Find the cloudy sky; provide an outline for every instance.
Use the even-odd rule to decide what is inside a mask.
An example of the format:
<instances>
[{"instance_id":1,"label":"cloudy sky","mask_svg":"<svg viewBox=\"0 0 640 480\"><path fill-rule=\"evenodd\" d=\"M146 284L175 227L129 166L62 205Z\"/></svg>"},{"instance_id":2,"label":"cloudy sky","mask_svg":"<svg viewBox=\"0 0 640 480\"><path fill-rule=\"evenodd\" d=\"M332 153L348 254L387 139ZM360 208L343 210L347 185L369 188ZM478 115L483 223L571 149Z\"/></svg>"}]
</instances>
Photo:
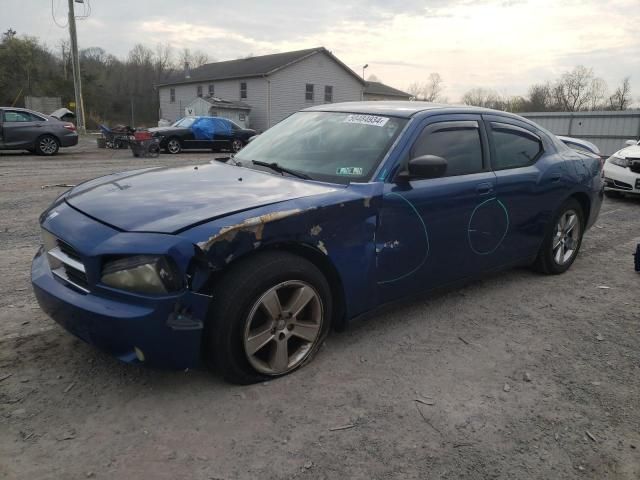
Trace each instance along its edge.
<instances>
[{"instance_id":1,"label":"cloudy sky","mask_svg":"<svg viewBox=\"0 0 640 480\"><path fill-rule=\"evenodd\" d=\"M325 46L359 74L364 63L370 64L366 75L374 74L386 83L405 90L411 82L426 80L430 72L439 72L445 81L445 96L456 102L466 90L475 87L492 88L503 94L525 94L529 84L550 80L579 64L593 68L596 75L605 79L611 91L626 76L631 75L634 99L640 102L640 5L637 0L325 0L311 2L306 0L232 1L198 0L84 0L91 5L91 16L77 23L80 47L99 46L122 58L134 44L140 42L150 46L168 43L177 50L186 47L205 51L211 59L222 60L320 46ZM67 0L1 0L0 29L12 28L20 33L38 36L53 48L68 34L54 23L66 24ZM86 7L76 3L76 14L82 14Z\"/></svg>"}]
</instances>

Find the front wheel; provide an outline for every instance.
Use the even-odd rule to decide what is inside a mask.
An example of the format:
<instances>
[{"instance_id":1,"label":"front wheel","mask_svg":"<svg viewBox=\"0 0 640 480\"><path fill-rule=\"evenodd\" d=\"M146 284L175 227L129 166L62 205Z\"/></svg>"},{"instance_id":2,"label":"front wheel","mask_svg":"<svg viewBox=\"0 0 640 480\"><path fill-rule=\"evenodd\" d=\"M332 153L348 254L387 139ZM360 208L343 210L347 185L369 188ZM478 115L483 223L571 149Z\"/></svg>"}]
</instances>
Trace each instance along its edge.
<instances>
[{"instance_id":1,"label":"front wheel","mask_svg":"<svg viewBox=\"0 0 640 480\"><path fill-rule=\"evenodd\" d=\"M205 346L209 358L229 382L241 384L247 384L285 375L304 365L317 352L328 332L331 321L332 301L330 289L326 279L317 267L304 258L284 252L265 252L243 261L230 271L215 288L217 295L208 321Z\"/></svg>"},{"instance_id":2,"label":"front wheel","mask_svg":"<svg viewBox=\"0 0 640 480\"><path fill-rule=\"evenodd\" d=\"M561 274L568 270L574 261L580 249L585 225L583 209L576 199L571 198L564 203L553 218L552 227L548 230L534 265L535 269L546 274Z\"/></svg>"},{"instance_id":3,"label":"front wheel","mask_svg":"<svg viewBox=\"0 0 640 480\"><path fill-rule=\"evenodd\" d=\"M59 142L54 136L50 135L43 135L36 140L35 150L37 154L45 156L52 156L58 153L59 147Z\"/></svg>"},{"instance_id":4,"label":"front wheel","mask_svg":"<svg viewBox=\"0 0 640 480\"><path fill-rule=\"evenodd\" d=\"M177 154L181 152L182 148L182 146L178 138L171 138L167 141L165 149L167 153L173 154Z\"/></svg>"},{"instance_id":5,"label":"front wheel","mask_svg":"<svg viewBox=\"0 0 640 480\"><path fill-rule=\"evenodd\" d=\"M239 151L244 147L244 143L239 139L235 139L232 141L231 148L234 153L240 152Z\"/></svg>"}]
</instances>

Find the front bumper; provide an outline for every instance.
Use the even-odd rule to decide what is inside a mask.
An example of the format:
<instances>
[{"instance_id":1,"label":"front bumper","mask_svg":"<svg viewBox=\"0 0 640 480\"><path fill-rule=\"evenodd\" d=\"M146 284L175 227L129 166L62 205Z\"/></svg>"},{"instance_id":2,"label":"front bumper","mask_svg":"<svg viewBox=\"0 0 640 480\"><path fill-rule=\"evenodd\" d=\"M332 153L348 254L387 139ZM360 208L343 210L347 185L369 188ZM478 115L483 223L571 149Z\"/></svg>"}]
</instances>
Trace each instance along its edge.
<instances>
[{"instance_id":1,"label":"front bumper","mask_svg":"<svg viewBox=\"0 0 640 480\"><path fill-rule=\"evenodd\" d=\"M632 172L629 168L621 167L607 162L604 167L605 183L605 189L620 192L636 194L640 194L640 174Z\"/></svg>"},{"instance_id":2,"label":"front bumper","mask_svg":"<svg viewBox=\"0 0 640 480\"><path fill-rule=\"evenodd\" d=\"M126 239L133 238L149 246L154 240L146 234L129 234L115 231L62 204L54 208L59 214L53 218L47 217L42 226L59 238L71 241L82 256L82 260L87 267L88 292L77 289L52 273L47 255L43 248L38 251L32 263L31 278L35 295L43 311L68 331L86 342L99 348L128 363L142 362L153 366L173 368L193 368L201 363L202 333L210 297L186 290L169 296L155 297L110 290L96 283L95 265L99 265L98 259L116 245L128 253L136 246ZM74 234L92 224L93 237L82 244ZM178 237L165 236L167 241L173 240L173 248L165 246L167 252L175 250ZM96 245L96 233L100 236L101 245L91 250L90 245Z\"/></svg>"}]
</instances>

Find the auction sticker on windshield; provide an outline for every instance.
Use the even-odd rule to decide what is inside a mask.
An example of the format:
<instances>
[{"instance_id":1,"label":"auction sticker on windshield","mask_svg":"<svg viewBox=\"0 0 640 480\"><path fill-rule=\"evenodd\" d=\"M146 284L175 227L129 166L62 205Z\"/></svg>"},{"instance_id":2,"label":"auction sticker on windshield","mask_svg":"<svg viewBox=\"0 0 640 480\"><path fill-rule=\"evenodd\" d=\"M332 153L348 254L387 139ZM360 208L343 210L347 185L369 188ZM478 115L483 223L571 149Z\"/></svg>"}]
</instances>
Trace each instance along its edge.
<instances>
[{"instance_id":1,"label":"auction sticker on windshield","mask_svg":"<svg viewBox=\"0 0 640 480\"><path fill-rule=\"evenodd\" d=\"M336 169L336 174L339 175L358 176L362 176L363 174L363 168L359 167L341 167Z\"/></svg>"},{"instance_id":2,"label":"auction sticker on windshield","mask_svg":"<svg viewBox=\"0 0 640 480\"><path fill-rule=\"evenodd\" d=\"M389 118L380 116L373 115L357 114L350 114L345 118L344 123L351 123L367 125L382 127L388 122Z\"/></svg>"}]
</instances>

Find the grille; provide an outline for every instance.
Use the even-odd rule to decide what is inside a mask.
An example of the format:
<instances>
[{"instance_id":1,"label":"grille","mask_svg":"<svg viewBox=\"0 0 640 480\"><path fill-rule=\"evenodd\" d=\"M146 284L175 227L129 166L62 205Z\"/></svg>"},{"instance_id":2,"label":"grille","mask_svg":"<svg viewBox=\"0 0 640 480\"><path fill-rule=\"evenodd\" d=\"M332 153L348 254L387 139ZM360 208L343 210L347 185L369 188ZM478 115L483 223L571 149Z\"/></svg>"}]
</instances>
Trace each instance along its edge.
<instances>
[{"instance_id":1,"label":"grille","mask_svg":"<svg viewBox=\"0 0 640 480\"><path fill-rule=\"evenodd\" d=\"M628 158L630 171L631 170L635 173L640 173L640 158L636 159L637 158Z\"/></svg>"},{"instance_id":2,"label":"grille","mask_svg":"<svg viewBox=\"0 0 640 480\"><path fill-rule=\"evenodd\" d=\"M607 186L619 189L626 190L633 190L633 186L624 182L607 178L605 178L605 183Z\"/></svg>"},{"instance_id":3,"label":"grille","mask_svg":"<svg viewBox=\"0 0 640 480\"><path fill-rule=\"evenodd\" d=\"M640 179L637 179L635 183L635 188L640 190Z\"/></svg>"},{"instance_id":4,"label":"grille","mask_svg":"<svg viewBox=\"0 0 640 480\"><path fill-rule=\"evenodd\" d=\"M57 238L47 231L43 229L42 234L44 247L46 251L49 264L53 275L64 284L82 293L89 293L89 286L84 265L78 252L72 246Z\"/></svg>"}]
</instances>

